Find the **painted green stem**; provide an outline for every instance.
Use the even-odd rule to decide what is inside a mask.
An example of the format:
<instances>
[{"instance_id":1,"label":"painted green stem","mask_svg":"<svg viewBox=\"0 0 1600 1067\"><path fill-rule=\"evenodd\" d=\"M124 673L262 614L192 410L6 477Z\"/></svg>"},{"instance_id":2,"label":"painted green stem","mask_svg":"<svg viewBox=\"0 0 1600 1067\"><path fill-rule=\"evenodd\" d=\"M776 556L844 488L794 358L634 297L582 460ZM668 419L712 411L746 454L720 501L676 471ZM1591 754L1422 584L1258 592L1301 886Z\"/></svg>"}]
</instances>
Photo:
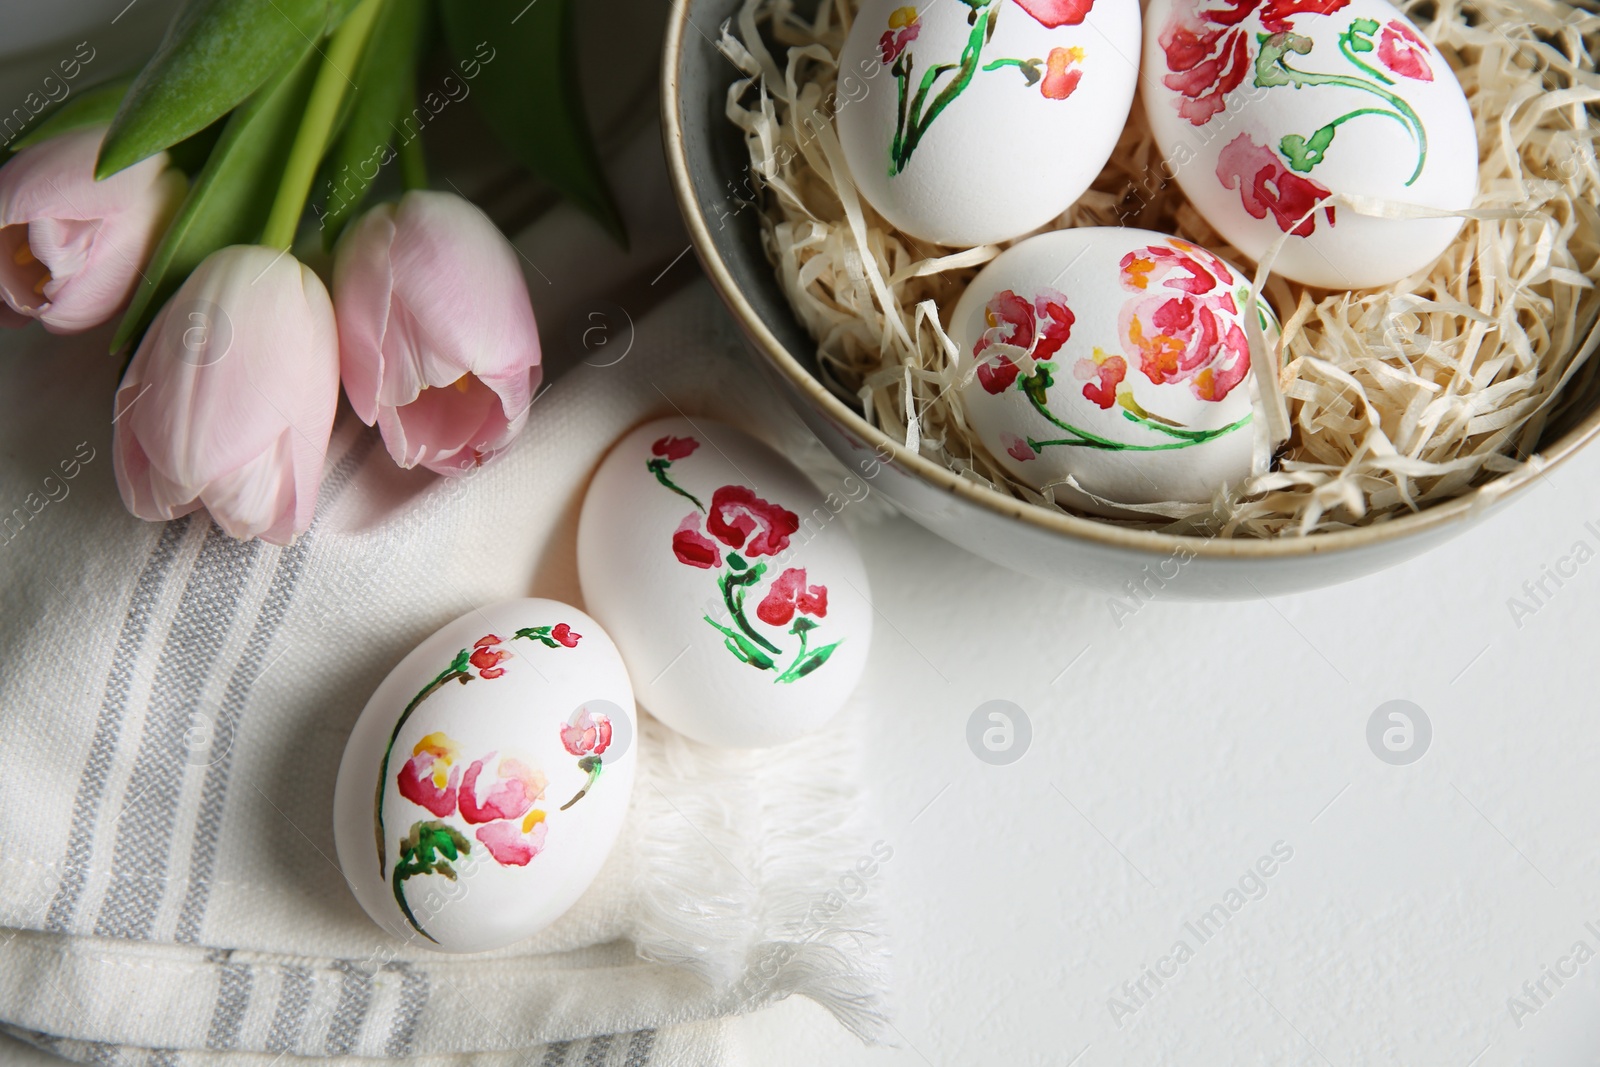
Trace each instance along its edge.
<instances>
[{"instance_id":1,"label":"painted green stem","mask_svg":"<svg viewBox=\"0 0 1600 1067\"><path fill-rule=\"evenodd\" d=\"M385 831L382 812L385 787L393 746L402 728L419 705L428 697L451 681L458 679L465 685L471 677L465 666L468 653L463 648L452 662L451 666L437 676L411 700L396 721L383 754L375 794L375 830L380 876L386 867Z\"/></svg>"},{"instance_id":2,"label":"painted green stem","mask_svg":"<svg viewBox=\"0 0 1600 1067\"><path fill-rule=\"evenodd\" d=\"M291 148L281 181L262 236L262 245L287 250L291 247L317 169L325 153L350 83L347 71L354 70L381 7L382 0L362 0L331 37L295 140Z\"/></svg>"},{"instance_id":3,"label":"painted green stem","mask_svg":"<svg viewBox=\"0 0 1600 1067\"><path fill-rule=\"evenodd\" d=\"M1176 450L1195 446L1233 432L1251 421L1252 413L1227 426L1211 430L1198 431L1169 426L1124 410L1124 417L1148 428L1179 439L1174 441L1157 445L1135 445L1110 440L1065 422L1052 413L1042 399L1042 388L1021 388L1037 412L1052 424L1073 436L1069 438L1039 441L1029 438L1027 443L1036 451L1044 447L1061 446L1089 447L1109 451L1150 452Z\"/></svg>"},{"instance_id":4,"label":"painted green stem","mask_svg":"<svg viewBox=\"0 0 1600 1067\"><path fill-rule=\"evenodd\" d=\"M978 68L981 51L987 39L994 12L968 0L975 17L959 63L936 65L925 72L917 93L911 103L908 114L904 114L892 144L889 173L891 177L904 170L922 137L939 115L967 87ZM924 112L924 106L937 78L953 69L958 75L942 89ZM906 78L900 77L901 92L905 92Z\"/></svg>"}]
</instances>

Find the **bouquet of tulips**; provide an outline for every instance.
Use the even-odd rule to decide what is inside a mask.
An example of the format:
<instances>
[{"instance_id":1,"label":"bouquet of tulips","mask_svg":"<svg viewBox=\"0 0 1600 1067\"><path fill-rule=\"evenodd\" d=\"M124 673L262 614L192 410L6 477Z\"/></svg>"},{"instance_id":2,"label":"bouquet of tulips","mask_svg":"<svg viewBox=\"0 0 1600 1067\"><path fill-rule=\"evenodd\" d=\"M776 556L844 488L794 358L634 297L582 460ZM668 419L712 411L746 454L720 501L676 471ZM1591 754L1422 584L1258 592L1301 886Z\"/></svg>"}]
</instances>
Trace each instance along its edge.
<instances>
[{"instance_id":1,"label":"bouquet of tulips","mask_svg":"<svg viewBox=\"0 0 1600 1067\"><path fill-rule=\"evenodd\" d=\"M570 0L186 0L154 57L137 74L77 94L16 142L0 177L0 323L73 334L119 318L112 354L131 352L112 412L114 470L127 509L146 520L168 520L202 508L231 536L287 543L310 525L341 384L353 410L367 425L377 424L394 461L450 475L469 471L508 445L523 426L540 377L538 336L516 250L479 209L459 196L427 189L422 130L467 81L481 114L511 152L621 236L575 88ZM404 194L359 214L386 168L395 170ZM423 83L428 44L441 37L448 53L436 87ZM295 254L333 252L327 281Z\"/></svg>"}]
</instances>

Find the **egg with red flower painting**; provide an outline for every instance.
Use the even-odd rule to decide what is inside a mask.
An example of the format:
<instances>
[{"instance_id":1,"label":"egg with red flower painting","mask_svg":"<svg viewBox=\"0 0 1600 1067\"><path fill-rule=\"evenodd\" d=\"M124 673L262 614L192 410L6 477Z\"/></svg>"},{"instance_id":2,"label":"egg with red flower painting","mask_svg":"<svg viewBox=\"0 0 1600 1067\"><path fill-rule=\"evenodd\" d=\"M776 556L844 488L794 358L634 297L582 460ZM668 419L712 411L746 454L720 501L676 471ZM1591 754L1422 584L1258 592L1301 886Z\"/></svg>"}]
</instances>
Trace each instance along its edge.
<instances>
[{"instance_id":1,"label":"egg with red flower painting","mask_svg":"<svg viewBox=\"0 0 1600 1067\"><path fill-rule=\"evenodd\" d=\"M629 677L616 647L593 618L556 600L524 599L475 610L434 632L394 667L370 698L347 742L335 789L334 830L341 869L361 906L381 928L420 947L461 953L497 948L535 934L580 902L611 850L627 809L636 764L634 705Z\"/></svg>"},{"instance_id":2,"label":"egg with red flower painting","mask_svg":"<svg viewBox=\"0 0 1600 1067\"><path fill-rule=\"evenodd\" d=\"M1278 340L1278 324L1266 301L1251 302L1250 280L1241 270L1191 242L1154 232L1120 227L1083 227L1045 233L1020 242L994 259L971 281L952 312L948 333L960 350L961 398L968 422L997 463L1020 482L1077 508L1115 515L1117 504L1204 503L1225 485L1236 485L1250 475L1254 445L1249 317L1253 315L1265 351Z\"/></svg>"},{"instance_id":3,"label":"egg with red flower painting","mask_svg":"<svg viewBox=\"0 0 1600 1067\"><path fill-rule=\"evenodd\" d=\"M965 247L1015 238L1050 222L1081 196L1109 159L1126 121L1136 87L1140 34L1139 0L863 0L840 54L836 91L816 104L820 116L832 114L849 175L836 174L836 185L851 184L889 223L916 239Z\"/></svg>"},{"instance_id":4,"label":"egg with red flower painting","mask_svg":"<svg viewBox=\"0 0 1600 1067\"><path fill-rule=\"evenodd\" d=\"M1471 207L1477 189L1478 151L1474 117L1447 59L1408 18L1384 0L1152 0L1145 15L1142 85L1143 102L1164 162L1149 174L1138 194L1148 199L1173 177L1203 217L1232 244L1257 261L1282 240L1272 270L1307 284L1344 290L1389 284L1431 265L1457 235L1464 220L1446 213ZM1333 197L1364 198L1340 205Z\"/></svg>"},{"instance_id":5,"label":"egg with red flower painting","mask_svg":"<svg viewBox=\"0 0 1600 1067\"><path fill-rule=\"evenodd\" d=\"M616 639L642 707L671 727L701 742L732 748L779 744L819 727L841 710L864 672L870 647L873 614L866 571L842 514L871 493L867 481L841 471L837 482L820 487L767 445L726 424L703 419L669 418L640 426L615 444L596 472L583 504L578 531L578 570L586 606Z\"/></svg>"}]
</instances>

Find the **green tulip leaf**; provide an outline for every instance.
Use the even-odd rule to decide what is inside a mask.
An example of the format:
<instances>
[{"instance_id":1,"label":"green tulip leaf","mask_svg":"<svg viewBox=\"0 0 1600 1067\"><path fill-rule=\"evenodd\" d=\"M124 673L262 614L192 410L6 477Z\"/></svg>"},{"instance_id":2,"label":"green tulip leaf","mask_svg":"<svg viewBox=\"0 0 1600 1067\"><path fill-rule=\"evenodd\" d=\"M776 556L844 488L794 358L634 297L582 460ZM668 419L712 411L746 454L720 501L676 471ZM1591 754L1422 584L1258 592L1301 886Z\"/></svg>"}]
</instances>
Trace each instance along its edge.
<instances>
[{"instance_id":1,"label":"green tulip leaf","mask_svg":"<svg viewBox=\"0 0 1600 1067\"><path fill-rule=\"evenodd\" d=\"M99 155L95 177L104 178L202 131L294 65L306 50L337 26L355 5L356 0L186 0L156 52L134 80L116 114Z\"/></svg>"},{"instance_id":2,"label":"green tulip leaf","mask_svg":"<svg viewBox=\"0 0 1600 1067\"><path fill-rule=\"evenodd\" d=\"M445 36L456 60L482 64L471 96L484 118L515 158L537 173L596 220L622 244L627 245L623 223L604 176L583 106L579 87L574 22L577 0L440 0Z\"/></svg>"},{"instance_id":3,"label":"green tulip leaf","mask_svg":"<svg viewBox=\"0 0 1600 1067\"><path fill-rule=\"evenodd\" d=\"M381 168L394 158L393 141L406 132L397 126L412 102L419 49L428 12L424 0L385 0L354 77L356 87L349 95L349 107L339 135L325 162L315 190L316 200L313 209L321 221L324 246L330 248L363 202Z\"/></svg>"},{"instance_id":4,"label":"green tulip leaf","mask_svg":"<svg viewBox=\"0 0 1600 1067\"><path fill-rule=\"evenodd\" d=\"M146 269L111 343L112 352L140 337L156 312L203 259L216 250L234 244L256 244L270 208L321 59L315 49L306 42L297 61L279 80L262 88L229 118L216 144Z\"/></svg>"},{"instance_id":5,"label":"green tulip leaf","mask_svg":"<svg viewBox=\"0 0 1600 1067\"><path fill-rule=\"evenodd\" d=\"M11 151L18 151L58 135L111 121L133 79L132 74L98 84L78 92L50 111L45 119L32 130L10 144Z\"/></svg>"}]
</instances>

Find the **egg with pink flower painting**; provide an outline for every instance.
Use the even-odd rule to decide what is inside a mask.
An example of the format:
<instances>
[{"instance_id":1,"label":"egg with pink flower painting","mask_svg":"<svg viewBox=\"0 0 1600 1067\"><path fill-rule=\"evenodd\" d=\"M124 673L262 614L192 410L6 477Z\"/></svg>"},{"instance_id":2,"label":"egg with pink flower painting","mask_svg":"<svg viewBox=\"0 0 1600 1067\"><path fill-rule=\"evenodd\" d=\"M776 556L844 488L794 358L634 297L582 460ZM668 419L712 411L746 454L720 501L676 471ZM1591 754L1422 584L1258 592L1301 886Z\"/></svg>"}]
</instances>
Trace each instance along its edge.
<instances>
[{"instance_id":1,"label":"egg with pink flower painting","mask_svg":"<svg viewBox=\"0 0 1600 1067\"><path fill-rule=\"evenodd\" d=\"M873 615L866 571L842 514L871 493L870 484L847 471L820 487L768 445L722 422L678 417L651 422L625 435L602 461L585 498L578 528L578 570L586 606L615 638L643 708L680 733L708 744L740 748L779 744L820 727L843 708L864 671L870 650Z\"/></svg>"},{"instance_id":2,"label":"egg with pink flower painting","mask_svg":"<svg viewBox=\"0 0 1600 1067\"><path fill-rule=\"evenodd\" d=\"M1120 227L1087 227L1048 232L1020 242L991 261L969 284L952 312L948 332L959 348L961 399L969 424L997 463L1020 482L1079 509L1116 515L1118 505L1205 502L1224 486L1240 484L1251 472L1254 445L1249 316L1253 316L1265 351L1278 340L1278 323L1266 301L1251 302L1250 280L1241 270L1191 242L1154 232Z\"/></svg>"},{"instance_id":3,"label":"egg with pink flower painting","mask_svg":"<svg viewBox=\"0 0 1600 1067\"><path fill-rule=\"evenodd\" d=\"M1166 179L1174 178L1203 217L1240 251L1258 260L1281 240L1273 271L1307 284L1341 290L1386 285L1431 265L1455 238L1464 220L1446 213L1471 207L1477 189L1478 149L1473 113L1447 59L1407 17L1384 0L1152 0L1145 15L1142 85L1143 104L1165 161L1147 175L1140 196L1155 197ZM1337 194L1362 200L1339 205Z\"/></svg>"},{"instance_id":4,"label":"egg with pink flower painting","mask_svg":"<svg viewBox=\"0 0 1600 1067\"><path fill-rule=\"evenodd\" d=\"M612 849L627 809L636 764L634 703L629 678L616 647L594 618L552 600L524 599L475 610L439 629L397 664L369 699L347 742L335 789L334 831L341 869L364 911L391 935L432 950L469 953L501 947L538 933L580 902Z\"/></svg>"},{"instance_id":5,"label":"egg with pink flower painting","mask_svg":"<svg viewBox=\"0 0 1600 1067\"><path fill-rule=\"evenodd\" d=\"M1139 0L863 0L839 56L839 76L834 97L818 104L823 114L832 114L849 175L835 175L840 186L848 181L885 220L913 238L945 245L968 246L1013 239L1050 222L1081 196L1107 162L1124 127L1136 86L1141 31Z\"/></svg>"}]
</instances>

